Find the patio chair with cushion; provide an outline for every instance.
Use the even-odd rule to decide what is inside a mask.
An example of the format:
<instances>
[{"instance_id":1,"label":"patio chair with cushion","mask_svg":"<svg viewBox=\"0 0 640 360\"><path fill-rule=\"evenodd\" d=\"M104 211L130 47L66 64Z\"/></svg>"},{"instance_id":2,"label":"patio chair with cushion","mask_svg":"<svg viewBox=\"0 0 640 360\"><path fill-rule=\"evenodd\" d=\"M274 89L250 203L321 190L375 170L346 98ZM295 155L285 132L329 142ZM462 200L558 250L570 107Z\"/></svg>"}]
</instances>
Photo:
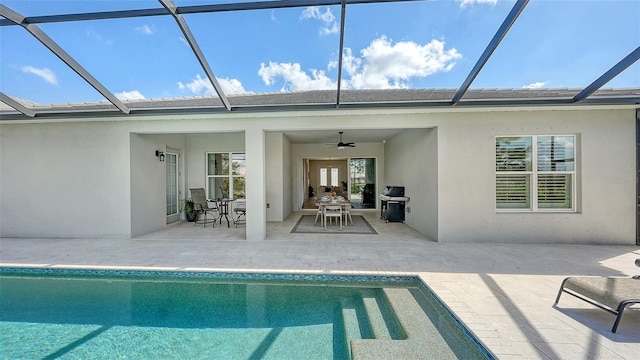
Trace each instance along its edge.
<instances>
[{"instance_id":1,"label":"patio chair with cushion","mask_svg":"<svg viewBox=\"0 0 640 360\"><path fill-rule=\"evenodd\" d=\"M196 218L194 225L201 224L206 227L206 224L210 223L214 224L212 226L213 228L218 217L217 213L219 212L216 204L213 208L209 206L209 202L206 197L204 188L191 188L190 191L192 200L194 204L194 209L197 213Z\"/></svg>"},{"instance_id":2,"label":"patio chair with cushion","mask_svg":"<svg viewBox=\"0 0 640 360\"><path fill-rule=\"evenodd\" d=\"M615 333L619 324L624 310L628 307L634 304L640 304L640 275L629 278L621 277L606 277L588 276L568 277L563 280L555 301L554 306L556 306L562 293L564 292L589 303L611 313L617 315L611 331ZM636 259L635 264L640 267L640 259Z\"/></svg>"}]
</instances>

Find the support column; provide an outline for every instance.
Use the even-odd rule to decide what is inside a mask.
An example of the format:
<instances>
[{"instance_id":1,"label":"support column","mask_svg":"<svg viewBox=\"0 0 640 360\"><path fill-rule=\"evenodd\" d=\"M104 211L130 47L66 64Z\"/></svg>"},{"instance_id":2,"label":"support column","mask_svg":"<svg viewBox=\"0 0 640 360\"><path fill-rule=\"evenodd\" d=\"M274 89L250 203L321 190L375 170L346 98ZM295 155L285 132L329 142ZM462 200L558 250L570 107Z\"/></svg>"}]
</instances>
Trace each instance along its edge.
<instances>
[{"instance_id":1,"label":"support column","mask_svg":"<svg viewBox=\"0 0 640 360\"><path fill-rule=\"evenodd\" d=\"M640 118L640 109L636 109L636 194L637 204L636 211L636 245L640 245L640 180Z\"/></svg>"},{"instance_id":2,"label":"support column","mask_svg":"<svg viewBox=\"0 0 640 360\"><path fill-rule=\"evenodd\" d=\"M247 209L246 222L246 237L248 241L262 240L266 240L266 198L265 175L265 137L263 129L250 129L245 130L246 175L246 205Z\"/></svg>"}]
</instances>

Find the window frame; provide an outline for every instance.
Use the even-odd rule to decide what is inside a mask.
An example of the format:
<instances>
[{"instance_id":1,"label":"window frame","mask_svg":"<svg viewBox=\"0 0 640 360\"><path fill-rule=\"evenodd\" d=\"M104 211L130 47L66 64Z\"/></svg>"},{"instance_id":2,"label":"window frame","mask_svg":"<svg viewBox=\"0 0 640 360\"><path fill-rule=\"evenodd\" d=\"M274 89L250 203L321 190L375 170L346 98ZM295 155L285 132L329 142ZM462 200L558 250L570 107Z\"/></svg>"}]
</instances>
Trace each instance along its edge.
<instances>
[{"instance_id":1,"label":"window frame","mask_svg":"<svg viewBox=\"0 0 640 360\"><path fill-rule=\"evenodd\" d=\"M323 187L327 187L329 186L328 177L328 168L326 167L322 167L320 168L319 169L319 186Z\"/></svg>"},{"instance_id":2,"label":"window frame","mask_svg":"<svg viewBox=\"0 0 640 360\"><path fill-rule=\"evenodd\" d=\"M339 168L335 167L331 167L330 174L330 181L331 187L338 187L340 182L339 173ZM334 181L335 179L335 183Z\"/></svg>"},{"instance_id":3,"label":"window frame","mask_svg":"<svg viewBox=\"0 0 640 360\"><path fill-rule=\"evenodd\" d=\"M165 192L166 216L169 217L178 215L180 211L179 206L180 199L179 166L179 153L172 151L165 151L166 165L166 187ZM175 174L171 174L171 179L174 183L169 184L169 169L175 170ZM175 163L171 163L170 158L175 158ZM169 192L170 188L175 194ZM170 214L169 211L173 211Z\"/></svg>"},{"instance_id":4,"label":"window frame","mask_svg":"<svg viewBox=\"0 0 640 360\"><path fill-rule=\"evenodd\" d=\"M211 178L228 179L229 186L226 190L228 198L236 198L232 195L235 193L234 184L234 178L245 178L245 182L244 197L246 197L246 174L234 174L233 167L234 158L234 155L240 155L243 157L242 161L246 161L246 153L242 152L231 152L211 151L205 153L205 189L208 198L212 200L219 198L215 196L211 198L210 180ZM209 157L217 154L228 155L228 174L210 174L209 167L210 164ZM217 190L218 189L213 189L213 195ZM246 166L242 167L246 170Z\"/></svg>"},{"instance_id":5,"label":"window frame","mask_svg":"<svg viewBox=\"0 0 640 360\"><path fill-rule=\"evenodd\" d=\"M578 158L578 138L577 134L555 134L519 135L520 134L507 135L499 135L494 137L494 144L493 161L495 170L494 175L494 205L496 213L577 213L577 194ZM571 137L573 142L573 170L566 170L558 171L538 169L538 137ZM527 137L531 139L531 170L519 171L498 171L497 167L495 146L500 138L514 138L516 137L523 138ZM530 206L527 208L498 208L497 203L497 179L499 175L525 175L529 177L529 186ZM570 188L571 203L570 207L565 209L561 208L540 208L538 196L538 180L540 175L570 175Z\"/></svg>"}]
</instances>

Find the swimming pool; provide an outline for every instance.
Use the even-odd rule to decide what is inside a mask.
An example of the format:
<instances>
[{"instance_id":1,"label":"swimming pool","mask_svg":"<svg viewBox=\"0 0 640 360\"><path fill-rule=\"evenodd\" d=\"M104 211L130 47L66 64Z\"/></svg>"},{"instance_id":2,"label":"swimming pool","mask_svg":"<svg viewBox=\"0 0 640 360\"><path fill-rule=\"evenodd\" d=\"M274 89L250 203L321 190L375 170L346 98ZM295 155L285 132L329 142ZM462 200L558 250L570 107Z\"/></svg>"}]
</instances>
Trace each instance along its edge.
<instances>
[{"instance_id":1,"label":"swimming pool","mask_svg":"<svg viewBox=\"0 0 640 360\"><path fill-rule=\"evenodd\" d=\"M0 354L3 358L112 358L147 359L152 358L281 359L359 359L372 354L410 357L417 354L430 358L493 359L492 354L480 344L416 277L225 273L203 272L1 268L0 273Z\"/></svg>"}]
</instances>

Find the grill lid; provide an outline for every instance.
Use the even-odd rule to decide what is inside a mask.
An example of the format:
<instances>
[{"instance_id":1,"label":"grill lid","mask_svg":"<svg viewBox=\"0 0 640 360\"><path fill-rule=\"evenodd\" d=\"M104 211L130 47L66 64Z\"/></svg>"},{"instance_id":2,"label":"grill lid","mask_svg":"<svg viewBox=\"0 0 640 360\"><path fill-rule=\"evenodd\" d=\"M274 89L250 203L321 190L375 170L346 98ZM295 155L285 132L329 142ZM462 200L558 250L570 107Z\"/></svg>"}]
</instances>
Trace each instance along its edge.
<instances>
[{"instance_id":1,"label":"grill lid","mask_svg":"<svg viewBox=\"0 0 640 360\"><path fill-rule=\"evenodd\" d=\"M404 186L386 186L382 193L382 195L393 197L403 197L405 192L404 190L405 190Z\"/></svg>"}]
</instances>

